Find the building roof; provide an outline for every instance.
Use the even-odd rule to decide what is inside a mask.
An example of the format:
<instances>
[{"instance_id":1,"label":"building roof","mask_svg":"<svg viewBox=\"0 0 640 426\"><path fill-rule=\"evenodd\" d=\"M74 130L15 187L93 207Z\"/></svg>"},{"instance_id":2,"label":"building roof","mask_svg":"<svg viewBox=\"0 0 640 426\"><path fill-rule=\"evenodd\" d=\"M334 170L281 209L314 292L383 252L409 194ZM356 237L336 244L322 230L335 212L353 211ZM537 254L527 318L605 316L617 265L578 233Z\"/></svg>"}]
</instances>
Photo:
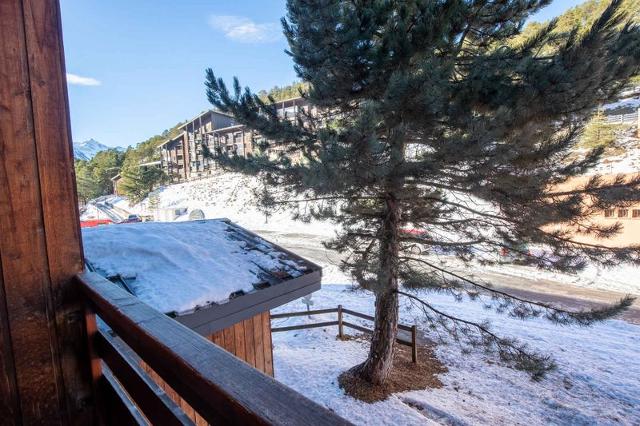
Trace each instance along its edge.
<instances>
[{"instance_id":1,"label":"building roof","mask_svg":"<svg viewBox=\"0 0 640 426\"><path fill-rule=\"evenodd\" d=\"M107 226L82 230L87 264L96 271L126 289L146 303L163 312L175 316L177 320L200 333L206 335L320 289L321 268L223 218L188 222L143 223Z\"/></svg>"},{"instance_id":2,"label":"building roof","mask_svg":"<svg viewBox=\"0 0 640 426\"><path fill-rule=\"evenodd\" d=\"M184 131L172 138L166 140L160 144L159 143L158 148L160 148L164 146L169 143L176 141L183 138L183 137L185 133Z\"/></svg>"},{"instance_id":3,"label":"building roof","mask_svg":"<svg viewBox=\"0 0 640 426\"><path fill-rule=\"evenodd\" d=\"M234 125L216 129L212 130L211 133L226 133L226 132L238 130L246 128L246 126L242 124L236 124L238 125Z\"/></svg>"},{"instance_id":4,"label":"building roof","mask_svg":"<svg viewBox=\"0 0 640 426\"><path fill-rule=\"evenodd\" d=\"M211 113L212 114L216 114L227 117L234 118L233 115L219 111L214 109L210 109L202 112L193 118L185 122L185 123L178 127L178 129L184 128L184 127L202 117L207 114Z\"/></svg>"}]
</instances>

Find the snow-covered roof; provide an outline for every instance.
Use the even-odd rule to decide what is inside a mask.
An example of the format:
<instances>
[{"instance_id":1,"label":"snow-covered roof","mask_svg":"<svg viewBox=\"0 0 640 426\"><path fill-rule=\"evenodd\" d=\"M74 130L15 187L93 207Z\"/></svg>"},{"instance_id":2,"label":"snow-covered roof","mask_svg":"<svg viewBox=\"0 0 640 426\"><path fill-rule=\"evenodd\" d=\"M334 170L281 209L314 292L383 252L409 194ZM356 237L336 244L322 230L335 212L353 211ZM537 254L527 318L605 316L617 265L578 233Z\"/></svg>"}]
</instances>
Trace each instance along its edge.
<instances>
[{"instance_id":1,"label":"snow-covered roof","mask_svg":"<svg viewBox=\"0 0 640 426\"><path fill-rule=\"evenodd\" d=\"M107 226L82 230L85 255L86 260L96 271L109 278L126 282L131 291L144 302L163 312L181 314L192 312L201 308L225 303L240 296L260 292L265 288L291 280L311 272L310 263L275 246L225 219L171 223L138 223Z\"/></svg>"}]
</instances>

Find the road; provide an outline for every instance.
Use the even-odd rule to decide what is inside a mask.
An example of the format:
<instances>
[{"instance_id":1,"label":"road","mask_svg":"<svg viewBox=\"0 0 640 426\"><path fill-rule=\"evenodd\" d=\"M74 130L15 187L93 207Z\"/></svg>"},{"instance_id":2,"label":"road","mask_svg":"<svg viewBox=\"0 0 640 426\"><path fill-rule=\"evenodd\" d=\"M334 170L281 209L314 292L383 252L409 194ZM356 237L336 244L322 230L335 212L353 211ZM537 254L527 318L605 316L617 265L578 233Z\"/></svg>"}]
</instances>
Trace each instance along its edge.
<instances>
[{"instance_id":1,"label":"road","mask_svg":"<svg viewBox=\"0 0 640 426\"><path fill-rule=\"evenodd\" d=\"M123 209L116 207L104 200L95 200L94 204L98 210L99 210L115 223L119 223L127 219L130 213Z\"/></svg>"},{"instance_id":2,"label":"road","mask_svg":"<svg viewBox=\"0 0 640 426\"><path fill-rule=\"evenodd\" d=\"M575 310L598 306L617 301L626 295L618 292L587 288L581 287L566 283L537 278L528 278L510 274L484 270L479 267L470 271L467 267L455 266L452 269L466 276L471 276L489 283L496 289L504 290L513 295L531 300L552 303L564 308ZM343 257L340 253L326 249L322 246L322 242L326 237L316 235L256 230L255 231L266 239L282 246L311 261L320 265L338 265ZM640 301L636 300L633 306L620 316L629 323L640 324Z\"/></svg>"}]
</instances>

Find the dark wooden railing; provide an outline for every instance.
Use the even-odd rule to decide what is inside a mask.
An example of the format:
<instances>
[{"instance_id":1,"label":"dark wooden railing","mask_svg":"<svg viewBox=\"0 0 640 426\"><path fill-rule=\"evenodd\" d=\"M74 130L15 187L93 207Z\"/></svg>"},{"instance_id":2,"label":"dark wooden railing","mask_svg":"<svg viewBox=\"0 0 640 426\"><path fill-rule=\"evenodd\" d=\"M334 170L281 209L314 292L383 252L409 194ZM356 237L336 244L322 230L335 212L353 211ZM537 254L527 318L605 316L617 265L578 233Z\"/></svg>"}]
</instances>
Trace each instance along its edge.
<instances>
[{"instance_id":1,"label":"dark wooden railing","mask_svg":"<svg viewBox=\"0 0 640 426\"><path fill-rule=\"evenodd\" d=\"M271 320L276 319L332 313L337 313L337 320L287 326L279 327L272 327L272 333L315 328L319 328L338 325L338 335L340 338L344 337L344 327L354 329L368 334L372 334L373 330L367 328L344 320L345 314L371 321L375 321L375 317L347 309L340 305L336 308L332 308L294 312L279 313L271 315ZM417 329L416 325L410 326L402 324L398 324L398 329L405 331L410 333L410 341L405 340L398 336L395 342L412 348L412 359L413 363L417 363Z\"/></svg>"},{"instance_id":2,"label":"dark wooden railing","mask_svg":"<svg viewBox=\"0 0 640 426\"><path fill-rule=\"evenodd\" d=\"M337 425L349 423L335 414L255 369L181 324L152 308L97 274L87 272L78 276L77 280L87 300L87 314L86 319L95 389L98 396L98 407L105 417L105 424L112 424L123 419L133 424L147 421L153 424L193 424L190 419L149 377L140 367L141 360L152 369L197 413L203 424L244 424ZM115 335L96 327L96 315L109 326Z\"/></svg>"}]
</instances>

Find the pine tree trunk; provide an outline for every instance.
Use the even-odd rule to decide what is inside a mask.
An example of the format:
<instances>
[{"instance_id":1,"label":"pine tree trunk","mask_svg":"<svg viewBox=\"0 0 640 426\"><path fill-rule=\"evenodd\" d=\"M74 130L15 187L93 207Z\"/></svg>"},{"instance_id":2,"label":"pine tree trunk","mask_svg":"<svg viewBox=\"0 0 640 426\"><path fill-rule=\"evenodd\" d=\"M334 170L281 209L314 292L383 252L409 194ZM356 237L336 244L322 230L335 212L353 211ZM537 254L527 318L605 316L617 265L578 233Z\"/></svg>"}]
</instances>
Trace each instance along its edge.
<instances>
[{"instance_id":1,"label":"pine tree trunk","mask_svg":"<svg viewBox=\"0 0 640 426\"><path fill-rule=\"evenodd\" d=\"M394 196L390 195L387 200L387 215L383 224L383 234L380 251L380 271L378 275L379 286L376 290L375 321L369 354L367 360L353 369L354 373L367 382L378 385L384 383L390 375L393 361L394 346L397 336L398 314L398 273L397 268L398 264L400 209Z\"/></svg>"}]
</instances>

